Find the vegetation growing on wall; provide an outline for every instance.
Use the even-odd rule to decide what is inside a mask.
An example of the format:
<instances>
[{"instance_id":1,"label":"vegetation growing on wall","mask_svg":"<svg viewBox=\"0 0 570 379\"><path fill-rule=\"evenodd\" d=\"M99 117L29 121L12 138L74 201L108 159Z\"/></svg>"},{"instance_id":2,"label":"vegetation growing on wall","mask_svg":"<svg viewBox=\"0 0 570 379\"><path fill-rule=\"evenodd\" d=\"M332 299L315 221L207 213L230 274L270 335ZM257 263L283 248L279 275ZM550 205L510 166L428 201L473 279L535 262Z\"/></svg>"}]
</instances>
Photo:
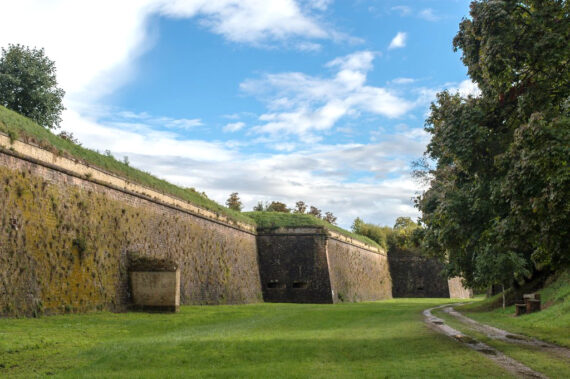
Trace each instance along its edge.
<instances>
[{"instance_id":1,"label":"vegetation growing on wall","mask_svg":"<svg viewBox=\"0 0 570 379\"><path fill-rule=\"evenodd\" d=\"M256 223L258 228L300 227L322 227L338 233L345 236L365 243L375 247L382 247L378 243L365 236L350 232L316 217L312 215L306 214L275 212L267 212L245 212L244 214L253 219Z\"/></svg>"},{"instance_id":2,"label":"vegetation growing on wall","mask_svg":"<svg viewBox=\"0 0 570 379\"><path fill-rule=\"evenodd\" d=\"M105 170L130 180L136 183L179 198L195 205L226 216L231 219L249 224L255 224L252 220L233 210L224 207L209 199L203 194L189 188L182 188L167 182L141 170L135 168L114 158L110 153L104 154L85 148L73 142L68 138L63 138L54 134L31 120L4 107L0 106L0 132L7 134L12 140L17 139L27 142L32 142L59 155L69 156Z\"/></svg>"},{"instance_id":3,"label":"vegetation growing on wall","mask_svg":"<svg viewBox=\"0 0 570 379\"><path fill-rule=\"evenodd\" d=\"M419 254L421 253L420 245L420 241L423 231L422 227L408 217L398 217L393 228L386 226L381 226L368 223L357 217L354 221L351 228L354 233L365 236L373 240L386 249L390 251L405 250Z\"/></svg>"},{"instance_id":4,"label":"vegetation growing on wall","mask_svg":"<svg viewBox=\"0 0 570 379\"><path fill-rule=\"evenodd\" d=\"M73 179L65 174L0 154L0 193L0 302L0 315L32 315L79 312L94 310L123 310L128 303L127 272L129 264L138 264L134 253L160 261L178 263L184 278L181 284L181 302L202 304L239 303L259 301L260 293L256 263L255 235L215 223L80 179L73 183ZM8 167L20 164L17 169Z\"/></svg>"}]
</instances>

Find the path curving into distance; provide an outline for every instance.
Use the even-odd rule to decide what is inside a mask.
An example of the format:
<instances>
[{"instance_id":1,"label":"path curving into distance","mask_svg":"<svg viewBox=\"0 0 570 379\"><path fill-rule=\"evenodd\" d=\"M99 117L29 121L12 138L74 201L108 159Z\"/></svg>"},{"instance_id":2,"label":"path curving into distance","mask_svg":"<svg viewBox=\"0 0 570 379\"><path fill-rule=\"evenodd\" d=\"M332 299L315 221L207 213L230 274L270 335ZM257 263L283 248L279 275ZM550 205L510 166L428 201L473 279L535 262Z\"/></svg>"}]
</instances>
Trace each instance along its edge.
<instances>
[{"instance_id":1,"label":"path curving into distance","mask_svg":"<svg viewBox=\"0 0 570 379\"><path fill-rule=\"evenodd\" d=\"M486 356L497 364L518 377L531 378L547 378L545 375L533 370L520 362L509 357L498 350L471 337L462 333L446 324L443 320L433 315L432 312L434 309L447 308L451 308L449 304L431 308L423 310L424 320L427 326L438 332L454 339L464 344L470 348Z\"/></svg>"},{"instance_id":2,"label":"path curving into distance","mask_svg":"<svg viewBox=\"0 0 570 379\"><path fill-rule=\"evenodd\" d=\"M461 322L468 325L473 329L483 334L492 339L495 339L514 344L531 346L545 353L558 356L564 359L568 359L570 364L570 349L533 338L509 332L498 328L483 324L468 317L455 310L452 306L445 306L443 311L457 319Z\"/></svg>"}]
</instances>

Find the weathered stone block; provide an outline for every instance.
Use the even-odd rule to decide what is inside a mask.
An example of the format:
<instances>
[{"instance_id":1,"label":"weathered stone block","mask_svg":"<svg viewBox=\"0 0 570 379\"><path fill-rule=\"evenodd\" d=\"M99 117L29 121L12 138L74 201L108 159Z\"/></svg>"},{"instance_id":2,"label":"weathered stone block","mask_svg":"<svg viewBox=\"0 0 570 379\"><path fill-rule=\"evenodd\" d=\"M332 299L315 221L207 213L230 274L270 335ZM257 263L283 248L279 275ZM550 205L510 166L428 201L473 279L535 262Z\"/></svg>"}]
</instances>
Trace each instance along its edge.
<instances>
[{"instance_id":1,"label":"weathered stone block","mask_svg":"<svg viewBox=\"0 0 570 379\"><path fill-rule=\"evenodd\" d=\"M459 299L472 298L473 296L473 290L463 286L462 279L461 277L455 277L448 280L448 284L449 288L450 298L455 298Z\"/></svg>"},{"instance_id":2,"label":"weathered stone block","mask_svg":"<svg viewBox=\"0 0 570 379\"><path fill-rule=\"evenodd\" d=\"M144 272L138 271L130 272L131 286L134 306L137 309L152 311L161 311L178 312L180 304L180 269L175 271L166 271Z\"/></svg>"}]
</instances>

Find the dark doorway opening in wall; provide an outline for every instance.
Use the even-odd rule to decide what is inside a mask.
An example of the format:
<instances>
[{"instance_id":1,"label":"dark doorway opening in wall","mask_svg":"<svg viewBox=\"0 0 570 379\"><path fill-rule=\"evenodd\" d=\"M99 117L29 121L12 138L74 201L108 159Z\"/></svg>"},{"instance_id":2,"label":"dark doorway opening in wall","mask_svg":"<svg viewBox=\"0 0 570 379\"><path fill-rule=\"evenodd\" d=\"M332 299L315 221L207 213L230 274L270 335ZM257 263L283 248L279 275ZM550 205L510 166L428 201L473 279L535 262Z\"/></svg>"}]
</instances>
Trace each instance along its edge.
<instances>
[{"instance_id":1,"label":"dark doorway opening in wall","mask_svg":"<svg viewBox=\"0 0 570 379\"><path fill-rule=\"evenodd\" d=\"M292 288L299 289L304 289L308 288L308 282L302 281L294 281L292 287Z\"/></svg>"},{"instance_id":2,"label":"dark doorway opening in wall","mask_svg":"<svg viewBox=\"0 0 570 379\"><path fill-rule=\"evenodd\" d=\"M274 289L281 289L285 288L285 283L281 283L277 281L271 281L267 283L267 288Z\"/></svg>"}]
</instances>

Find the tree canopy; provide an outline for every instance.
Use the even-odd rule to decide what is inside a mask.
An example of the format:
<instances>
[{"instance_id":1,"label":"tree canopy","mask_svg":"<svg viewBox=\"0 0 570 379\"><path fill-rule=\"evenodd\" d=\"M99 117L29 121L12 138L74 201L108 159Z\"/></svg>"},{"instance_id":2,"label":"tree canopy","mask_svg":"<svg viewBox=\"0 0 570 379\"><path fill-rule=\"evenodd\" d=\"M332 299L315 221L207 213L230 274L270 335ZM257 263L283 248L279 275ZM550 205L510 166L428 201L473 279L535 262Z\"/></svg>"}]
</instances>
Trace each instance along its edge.
<instances>
[{"instance_id":1,"label":"tree canopy","mask_svg":"<svg viewBox=\"0 0 570 379\"><path fill-rule=\"evenodd\" d=\"M64 109L62 102L64 91L57 87L55 63L46 57L43 49L33 49L20 45L9 45L7 49L2 48L2 54L0 58L0 104L21 114L31 119L43 127L54 129L58 127L61 121L61 114Z\"/></svg>"},{"instance_id":2,"label":"tree canopy","mask_svg":"<svg viewBox=\"0 0 570 379\"><path fill-rule=\"evenodd\" d=\"M230 195L226 201L226 206L229 208L238 212L241 212L243 205L241 201L237 192L235 192L230 194Z\"/></svg>"},{"instance_id":3,"label":"tree canopy","mask_svg":"<svg viewBox=\"0 0 570 379\"><path fill-rule=\"evenodd\" d=\"M432 136L425 155L436 165L422 174L431 179L429 188L417 201L425 225L423 246L448 261L448 275L463 276L468 285L509 284L513 280L524 280L538 270L554 270L569 263L570 255L568 249L570 216L570 173L568 164L570 156L570 50L567 45L570 38L569 4L566 0L486 1L471 2L470 18L462 21L453 43L455 50L460 50L469 75L482 92L479 96L462 97L445 91L438 94L425 127Z\"/></svg>"}]
</instances>

